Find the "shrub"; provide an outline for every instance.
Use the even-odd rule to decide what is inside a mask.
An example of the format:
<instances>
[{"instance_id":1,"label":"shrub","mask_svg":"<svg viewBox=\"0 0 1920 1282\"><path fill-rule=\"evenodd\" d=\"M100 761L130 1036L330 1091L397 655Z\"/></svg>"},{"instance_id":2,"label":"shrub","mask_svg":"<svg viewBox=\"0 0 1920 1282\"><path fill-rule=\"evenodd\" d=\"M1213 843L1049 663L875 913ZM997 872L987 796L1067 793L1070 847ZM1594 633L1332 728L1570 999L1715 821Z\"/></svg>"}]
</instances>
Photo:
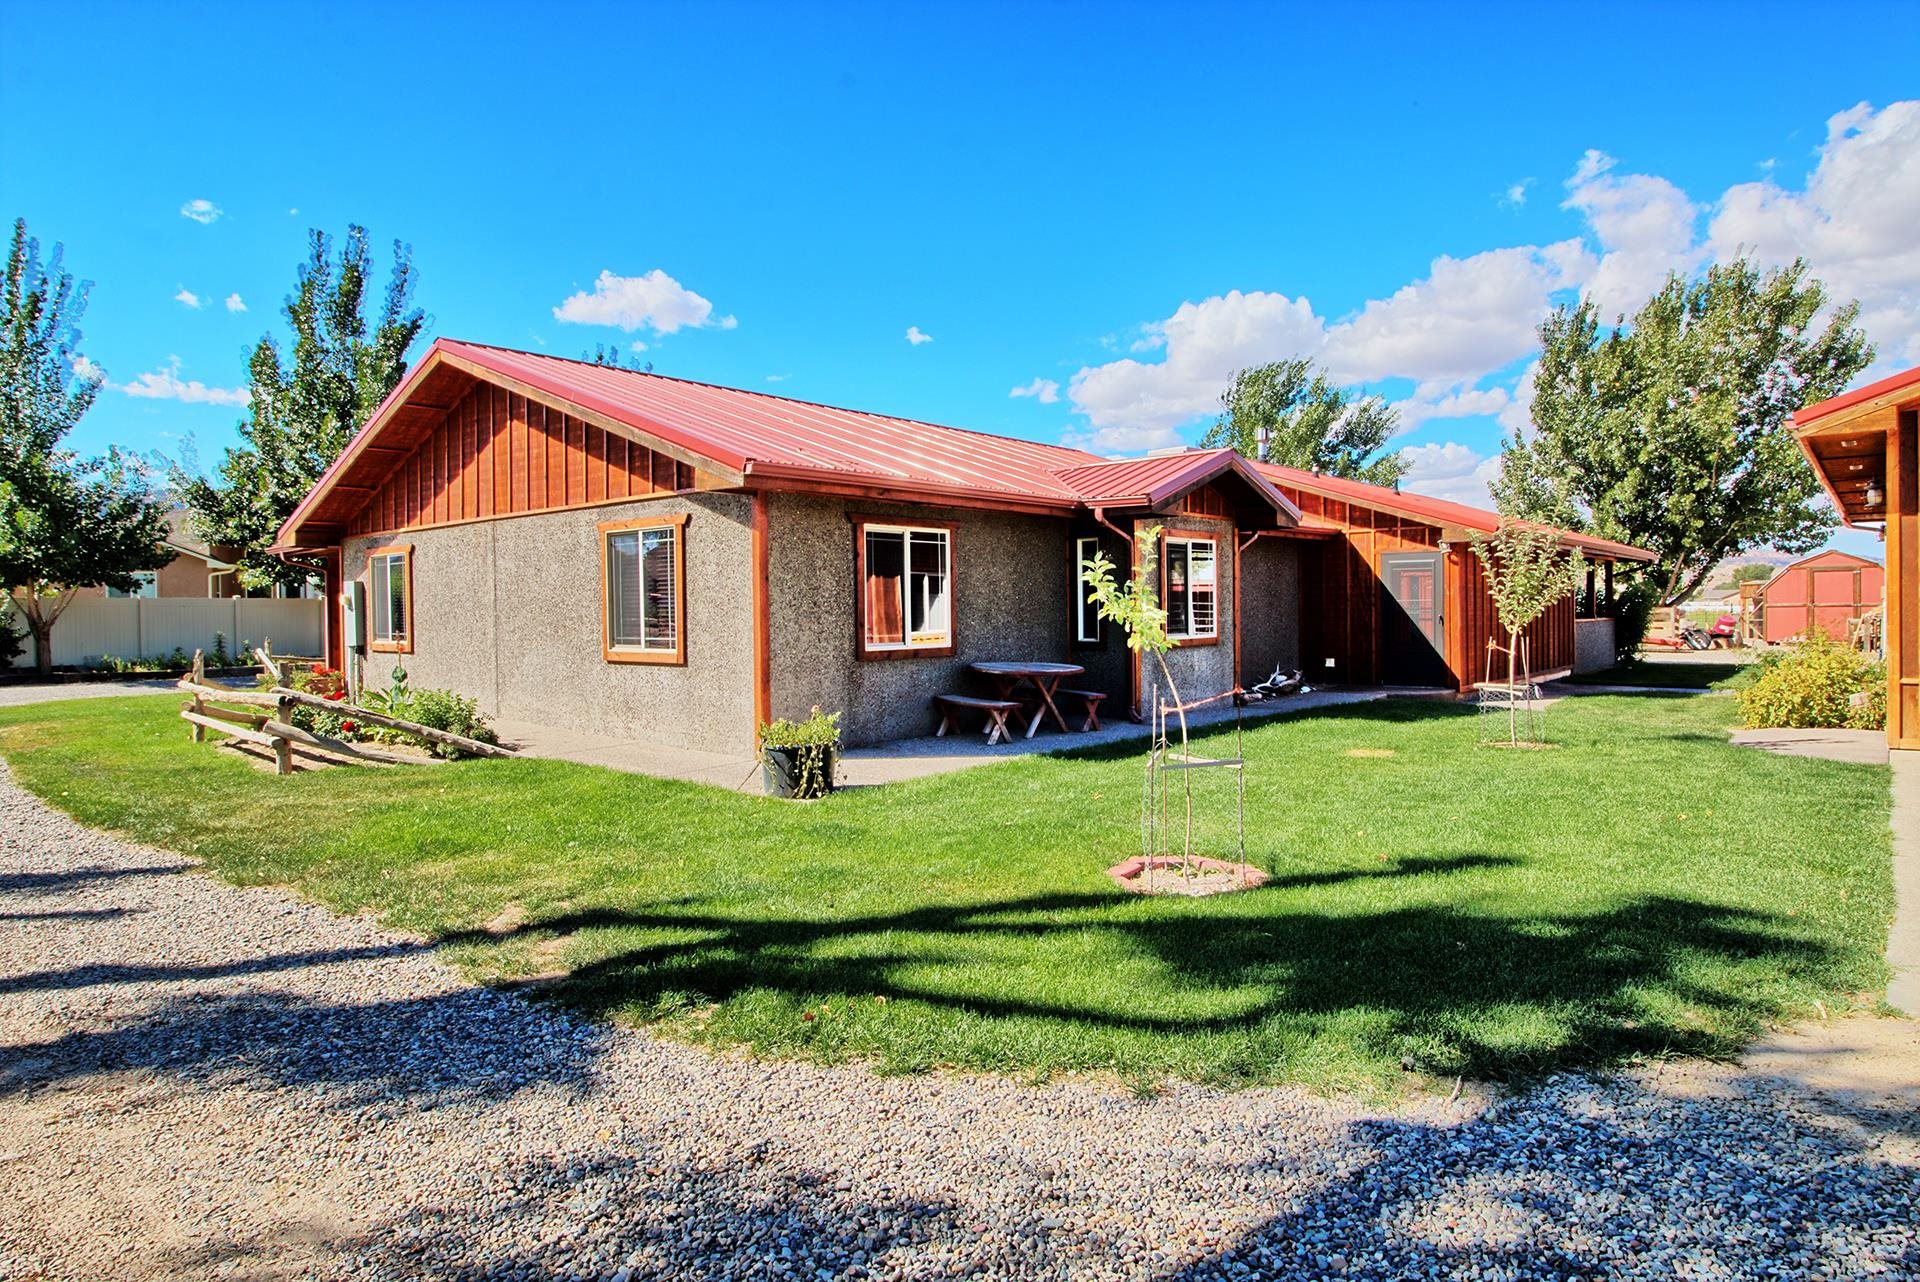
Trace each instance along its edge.
<instances>
[{"instance_id":1,"label":"shrub","mask_svg":"<svg viewBox=\"0 0 1920 1282\"><path fill-rule=\"evenodd\" d=\"M25 634L16 621L16 609L10 598L0 598L0 668L12 667L24 652L26 647Z\"/></svg>"},{"instance_id":2,"label":"shrub","mask_svg":"<svg viewBox=\"0 0 1920 1282\"><path fill-rule=\"evenodd\" d=\"M1643 577L1628 585L1617 594L1615 604L1615 632L1616 662L1623 663L1631 661L1637 656L1650 624L1652 613L1658 601L1658 591Z\"/></svg>"},{"instance_id":3,"label":"shrub","mask_svg":"<svg viewBox=\"0 0 1920 1282\"><path fill-rule=\"evenodd\" d=\"M1742 718L1747 727L1834 728L1879 729L1885 725L1885 669L1817 632L1789 652L1763 660L1750 684L1739 695ZM1857 693L1866 695L1863 706L1854 707L1851 698Z\"/></svg>"},{"instance_id":4,"label":"shrub","mask_svg":"<svg viewBox=\"0 0 1920 1282\"><path fill-rule=\"evenodd\" d=\"M490 744L497 743L497 736L478 709L475 700L444 689L425 689L412 692L405 712L393 714L429 727L450 732ZM444 744L434 744L430 746L436 754L450 759L465 755L460 749Z\"/></svg>"}]
</instances>

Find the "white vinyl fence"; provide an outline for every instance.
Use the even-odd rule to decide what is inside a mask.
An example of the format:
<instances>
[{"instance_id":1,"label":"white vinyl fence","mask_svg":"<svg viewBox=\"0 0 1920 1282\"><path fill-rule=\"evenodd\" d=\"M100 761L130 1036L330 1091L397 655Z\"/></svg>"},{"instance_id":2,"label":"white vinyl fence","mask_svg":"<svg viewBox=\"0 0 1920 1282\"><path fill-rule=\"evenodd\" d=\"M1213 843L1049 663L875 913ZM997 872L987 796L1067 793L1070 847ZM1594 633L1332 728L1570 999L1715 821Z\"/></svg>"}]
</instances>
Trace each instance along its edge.
<instances>
[{"instance_id":1,"label":"white vinyl fence","mask_svg":"<svg viewBox=\"0 0 1920 1282\"><path fill-rule=\"evenodd\" d=\"M239 655L244 644L260 645L271 638L275 654L315 657L321 653L322 600L314 599L234 598L81 598L69 605L53 628L54 665L81 665L99 662L105 655L125 659L164 657L178 648L190 656L196 648L212 652L216 632L224 634L228 654ZM16 666L32 666L35 660L30 634ZM24 633L24 621L15 621Z\"/></svg>"}]
</instances>

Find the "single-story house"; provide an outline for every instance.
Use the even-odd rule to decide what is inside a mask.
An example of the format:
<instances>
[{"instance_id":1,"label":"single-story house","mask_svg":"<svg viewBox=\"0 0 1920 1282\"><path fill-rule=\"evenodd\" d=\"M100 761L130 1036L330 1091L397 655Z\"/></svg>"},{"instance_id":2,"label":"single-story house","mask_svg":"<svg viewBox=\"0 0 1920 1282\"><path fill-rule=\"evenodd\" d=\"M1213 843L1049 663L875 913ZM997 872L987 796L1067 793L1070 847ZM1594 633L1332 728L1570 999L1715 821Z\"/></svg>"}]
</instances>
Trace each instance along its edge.
<instances>
[{"instance_id":1,"label":"single-story house","mask_svg":"<svg viewBox=\"0 0 1920 1282\"><path fill-rule=\"evenodd\" d=\"M1920 366L1799 410L1794 417L1800 444L1846 526L1879 532L1885 544L1883 648L1888 670L1887 737L1891 748L1920 750Z\"/></svg>"},{"instance_id":2,"label":"single-story house","mask_svg":"<svg viewBox=\"0 0 1920 1282\"><path fill-rule=\"evenodd\" d=\"M714 750L746 750L766 719L838 709L849 744L930 733L933 694L978 691L966 666L981 660L1069 660L1087 669L1073 684L1109 694L1108 710L1136 708L1154 677L1088 606L1076 568L1099 549L1125 567L1137 529L1162 526L1161 595L1177 645L1168 658L1183 696L1217 695L1281 667L1305 667L1314 681L1470 686L1482 678L1493 611L1467 538L1497 524L1492 512L1250 461L1229 450L1191 450L1116 461L1078 450L444 338L434 343L285 523L273 550L327 576L329 658L381 685L391 664L404 664L414 685L456 688L494 715ZM1583 627L1605 630L1605 662L1611 662L1611 619L1578 620L1571 596L1534 628L1535 672L1573 668ZM1642 550L1570 533L1611 585L1614 564L1651 560ZM1595 583L1583 598L1602 616L1612 594Z\"/></svg>"}]
</instances>

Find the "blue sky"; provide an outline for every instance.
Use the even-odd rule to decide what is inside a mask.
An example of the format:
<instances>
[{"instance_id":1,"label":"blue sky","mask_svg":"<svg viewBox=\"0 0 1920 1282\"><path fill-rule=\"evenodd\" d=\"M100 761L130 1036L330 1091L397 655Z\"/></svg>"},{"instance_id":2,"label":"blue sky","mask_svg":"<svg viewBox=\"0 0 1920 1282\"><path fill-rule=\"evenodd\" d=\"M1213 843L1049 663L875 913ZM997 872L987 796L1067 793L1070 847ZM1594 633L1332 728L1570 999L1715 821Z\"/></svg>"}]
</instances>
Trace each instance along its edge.
<instances>
[{"instance_id":1,"label":"blue sky","mask_svg":"<svg viewBox=\"0 0 1920 1282\"><path fill-rule=\"evenodd\" d=\"M1548 306L1584 290L1626 306L1665 274L1741 244L1775 259L1805 253L1832 285L1860 297L1885 370L1920 362L1920 104L1910 56L1920 36L1915 6L1482 7L818 6L329 8L12 3L8 46L44 53L0 66L0 203L94 283L85 350L110 379L76 443L174 451L190 436L207 464L232 440L247 349L278 317L309 229L365 223L378 244L411 242L432 333L579 356L598 342L641 343L659 372L1123 453L1196 436L1228 371L1257 361L1304 353L1402 404L1418 489L1478 499L1505 420L1523 417L1532 325Z\"/></svg>"}]
</instances>

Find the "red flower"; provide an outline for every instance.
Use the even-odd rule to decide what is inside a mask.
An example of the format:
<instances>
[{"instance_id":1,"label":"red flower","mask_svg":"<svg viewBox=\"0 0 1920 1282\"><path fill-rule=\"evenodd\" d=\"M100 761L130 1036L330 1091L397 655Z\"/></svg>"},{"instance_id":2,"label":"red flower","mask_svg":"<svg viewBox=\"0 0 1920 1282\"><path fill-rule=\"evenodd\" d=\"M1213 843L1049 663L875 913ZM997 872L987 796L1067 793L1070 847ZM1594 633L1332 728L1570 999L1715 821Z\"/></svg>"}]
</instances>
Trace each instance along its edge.
<instances>
[{"instance_id":1,"label":"red flower","mask_svg":"<svg viewBox=\"0 0 1920 1282\"><path fill-rule=\"evenodd\" d=\"M339 701L344 700L346 691L342 690L327 693L323 697L328 700L333 701Z\"/></svg>"},{"instance_id":2,"label":"red flower","mask_svg":"<svg viewBox=\"0 0 1920 1282\"><path fill-rule=\"evenodd\" d=\"M356 728L356 723L350 720L342 721L341 728L343 733L352 733Z\"/></svg>"}]
</instances>

